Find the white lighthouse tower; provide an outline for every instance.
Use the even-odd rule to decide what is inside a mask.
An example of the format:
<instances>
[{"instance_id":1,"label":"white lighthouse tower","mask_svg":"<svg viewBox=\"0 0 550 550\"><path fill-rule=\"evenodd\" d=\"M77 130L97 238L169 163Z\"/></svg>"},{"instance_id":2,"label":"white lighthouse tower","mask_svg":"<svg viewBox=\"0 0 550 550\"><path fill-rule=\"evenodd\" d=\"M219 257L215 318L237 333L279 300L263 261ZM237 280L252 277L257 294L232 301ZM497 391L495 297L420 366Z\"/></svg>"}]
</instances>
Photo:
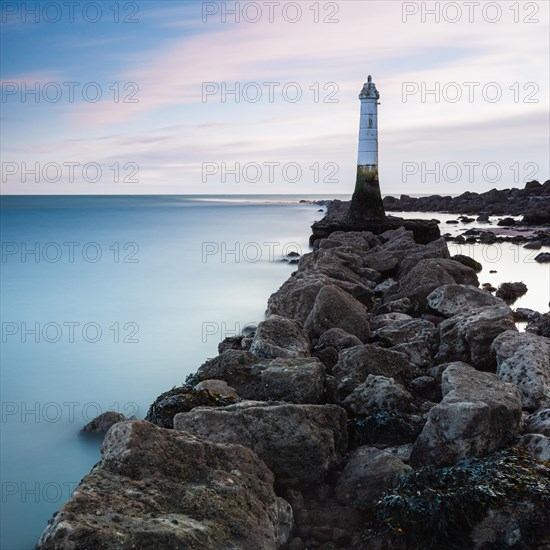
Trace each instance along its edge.
<instances>
[{"instance_id":1,"label":"white lighthouse tower","mask_svg":"<svg viewBox=\"0 0 550 550\"><path fill-rule=\"evenodd\" d=\"M379 185L378 172L378 115L377 111L380 95L369 74L367 81L364 85L359 96L361 103L357 172L355 191L353 195L349 216L352 221L359 221L369 219L376 219L383 220L385 216Z\"/></svg>"}]
</instances>

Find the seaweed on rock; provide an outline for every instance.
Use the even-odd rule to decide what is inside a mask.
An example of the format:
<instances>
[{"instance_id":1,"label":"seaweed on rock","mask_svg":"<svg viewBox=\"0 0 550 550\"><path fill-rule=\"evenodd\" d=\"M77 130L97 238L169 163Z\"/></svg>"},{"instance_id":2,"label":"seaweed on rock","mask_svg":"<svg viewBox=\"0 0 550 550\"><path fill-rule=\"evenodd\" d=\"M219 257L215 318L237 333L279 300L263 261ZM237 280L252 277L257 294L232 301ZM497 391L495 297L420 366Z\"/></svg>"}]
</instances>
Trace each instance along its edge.
<instances>
[{"instance_id":1,"label":"seaweed on rock","mask_svg":"<svg viewBox=\"0 0 550 550\"><path fill-rule=\"evenodd\" d=\"M537 461L524 452L521 448L514 447L497 452L488 457L462 460L453 466L441 468L426 466L404 477L394 489L386 493L378 502L376 511L379 534L385 532L387 538L400 540L410 549L469 549L481 547L472 543L472 530L486 515L491 509L509 509L507 513L522 515L517 519L521 528L520 546L503 546L511 548L538 548L537 543L547 527L548 511L550 504L550 464ZM521 504L526 500L538 514L521 514ZM502 548L502 541L488 544L482 543L483 548ZM373 530L365 531L366 538L373 536Z\"/></svg>"},{"instance_id":2,"label":"seaweed on rock","mask_svg":"<svg viewBox=\"0 0 550 550\"><path fill-rule=\"evenodd\" d=\"M358 416L354 417L350 416L348 427L350 435L350 446L354 448L361 446L381 443L391 445L399 445L414 442L422 430L424 422L419 416L409 414L393 410L374 410L367 416Z\"/></svg>"}]
</instances>

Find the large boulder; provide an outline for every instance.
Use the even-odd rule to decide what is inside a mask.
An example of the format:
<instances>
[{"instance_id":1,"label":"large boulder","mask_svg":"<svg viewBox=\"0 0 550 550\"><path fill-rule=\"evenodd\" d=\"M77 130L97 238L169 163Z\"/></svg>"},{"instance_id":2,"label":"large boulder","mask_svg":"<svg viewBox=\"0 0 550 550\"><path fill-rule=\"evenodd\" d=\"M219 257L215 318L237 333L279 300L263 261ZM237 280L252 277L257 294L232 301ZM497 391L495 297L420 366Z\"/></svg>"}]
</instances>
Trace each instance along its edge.
<instances>
[{"instance_id":1,"label":"large boulder","mask_svg":"<svg viewBox=\"0 0 550 550\"><path fill-rule=\"evenodd\" d=\"M379 329L375 332L375 336L390 346L394 346L414 341L423 341L430 346L434 345L438 339L438 330L431 322L423 319L408 319L388 325Z\"/></svg>"},{"instance_id":2,"label":"large boulder","mask_svg":"<svg viewBox=\"0 0 550 550\"><path fill-rule=\"evenodd\" d=\"M406 386L410 381L416 368L408 362L407 355L372 345L363 345L340 351L338 363L333 368L332 373L335 378L336 390L335 399L340 403L360 385L366 380L369 374L393 378Z\"/></svg>"},{"instance_id":3,"label":"large boulder","mask_svg":"<svg viewBox=\"0 0 550 550\"><path fill-rule=\"evenodd\" d=\"M355 450L346 464L335 490L336 497L344 504L350 504L362 510L374 508L382 494L396 485L402 476L407 474L413 470L396 456L382 451L374 447L364 446Z\"/></svg>"},{"instance_id":4,"label":"large boulder","mask_svg":"<svg viewBox=\"0 0 550 550\"><path fill-rule=\"evenodd\" d=\"M473 457L487 454L514 440L518 433L521 419L521 394L514 385L503 383L495 374L477 371L465 363L455 362L448 365L442 376L442 386L443 400L429 411L426 424L413 447L411 462L417 465L428 463L439 465L452 464L463 458Z\"/></svg>"},{"instance_id":5,"label":"large boulder","mask_svg":"<svg viewBox=\"0 0 550 550\"><path fill-rule=\"evenodd\" d=\"M146 421L132 421L114 425L105 437L102 448L102 458L89 475L84 478L70 499L49 523L36 548L41 550L95 548L110 550L128 549L189 548L208 550L212 548L277 549L287 541L292 527L292 509L288 503L275 495L273 474L252 450L238 445L222 445L200 440L186 433L162 429Z\"/></svg>"},{"instance_id":6,"label":"large boulder","mask_svg":"<svg viewBox=\"0 0 550 550\"><path fill-rule=\"evenodd\" d=\"M406 297L410 299L416 312L420 312L425 309L427 296L435 289L446 284L467 284L479 286L479 282L474 270L454 260L442 258L429 258L421 260L400 279L398 288L390 291L384 295L384 301L389 302Z\"/></svg>"},{"instance_id":7,"label":"large boulder","mask_svg":"<svg viewBox=\"0 0 550 550\"><path fill-rule=\"evenodd\" d=\"M504 304L496 306L487 306L480 309L475 313L454 316L440 323L439 327L440 335L440 345L435 360L440 363L458 360L466 362L481 370L495 370L496 364L494 354L491 350L491 346L495 338L500 334L509 330L516 331L512 310Z\"/></svg>"},{"instance_id":8,"label":"large boulder","mask_svg":"<svg viewBox=\"0 0 550 550\"><path fill-rule=\"evenodd\" d=\"M265 400L279 400L300 403L320 403L324 401L326 369L316 357L294 358L260 359L250 352L233 350L228 350L221 355L204 363L188 380L195 384L201 381L213 378L227 382L237 393L242 399ZM184 412L189 409L173 412Z\"/></svg>"},{"instance_id":9,"label":"large boulder","mask_svg":"<svg viewBox=\"0 0 550 550\"><path fill-rule=\"evenodd\" d=\"M333 328L340 328L353 335L363 342L369 339L370 333L367 308L350 295L337 287L326 285L321 288L317 294L313 307L304 324L304 328L312 339L317 339L327 330Z\"/></svg>"},{"instance_id":10,"label":"large boulder","mask_svg":"<svg viewBox=\"0 0 550 550\"><path fill-rule=\"evenodd\" d=\"M355 336L348 333L340 328L334 328L326 331L320 336L317 345L318 350L328 347L333 347L339 351L345 349L358 345L362 345L362 342Z\"/></svg>"},{"instance_id":11,"label":"large boulder","mask_svg":"<svg viewBox=\"0 0 550 550\"><path fill-rule=\"evenodd\" d=\"M471 285L447 284L436 289L428 295L427 300L429 307L447 317L452 317L456 315L476 313L482 307L504 305L503 301L488 292Z\"/></svg>"},{"instance_id":12,"label":"large boulder","mask_svg":"<svg viewBox=\"0 0 550 550\"><path fill-rule=\"evenodd\" d=\"M301 327L296 321L282 317L278 315L272 315L259 324L249 350L256 355L263 358L278 358L276 357L289 358L304 357L309 355L310 342L307 336Z\"/></svg>"},{"instance_id":13,"label":"large boulder","mask_svg":"<svg viewBox=\"0 0 550 550\"><path fill-rule=\"evenodd\" d=\"M403 385L395 381L395 379L371 374L367 378L363 383L356 387L352 393L344 400L343 405L357 415L366 415L375 410L397 410L405 412L409 411L414 397L407 391Z\"/></svg>"},{"instance_id":14,"label":"large boulder","mask_svg":"<svg viewBox=\"0 0 550 550\"><path fill-rule=\"evenodd\" d=\"M519 333L515 331L506 331L501 334L493 341L492 348L496 355L497 367L497 374L501 380L513 383L521 390L524 408L532 410L550 407L550 339L529 333Z\"/></svg>"},{"instance_id":15,"label":"large boulder","mask_svg":"<svg viewBox=\"0 0 550 550\"><path fill-rule=\"evenodd\" d=\"M253 449L274 473L278 482L291 484L296 483L308 483L320 481L329 470L341 464L348 447L347 416L343 409L335 405L305 405L264 403L248 401L221 409L197 408L190 412L177 415L174 419L174 429L185 431L204 439L219 443L239 444Z\"/></svg>"}]
</instances>

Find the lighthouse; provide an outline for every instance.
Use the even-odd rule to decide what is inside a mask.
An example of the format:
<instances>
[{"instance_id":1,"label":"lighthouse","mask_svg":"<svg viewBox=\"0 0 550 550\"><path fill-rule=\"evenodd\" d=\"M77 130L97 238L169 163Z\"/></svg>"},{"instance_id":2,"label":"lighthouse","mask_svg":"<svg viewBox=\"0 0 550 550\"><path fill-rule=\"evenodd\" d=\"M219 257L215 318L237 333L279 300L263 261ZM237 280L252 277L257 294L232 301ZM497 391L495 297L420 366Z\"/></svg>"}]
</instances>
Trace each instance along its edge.
<instances>
[{"instance_id":1,"label":"lighthouse","mask_svg":"<svg viewBox=\"0 0 550 550\"><path fill-rule=\"evenodd\" d=\"M365 220L385 220L385 214L380 190L378 172L378 118L377 111L380 95L369 74L367 81L364 85L359 96L361 104L358 155L356 182L349 213L350 221L357 222Z\"/></svg>"}]
</instances>

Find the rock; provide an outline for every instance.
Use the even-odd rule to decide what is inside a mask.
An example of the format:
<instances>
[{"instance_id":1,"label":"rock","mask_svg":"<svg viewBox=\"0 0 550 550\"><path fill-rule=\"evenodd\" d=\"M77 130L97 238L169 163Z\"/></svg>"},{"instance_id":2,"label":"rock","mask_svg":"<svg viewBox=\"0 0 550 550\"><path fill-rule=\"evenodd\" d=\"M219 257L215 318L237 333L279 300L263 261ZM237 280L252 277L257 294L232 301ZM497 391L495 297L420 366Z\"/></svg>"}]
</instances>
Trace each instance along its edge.
<instances>
[{"instance_id":1,"label":"rock","mask_svg":"<svg viewBox=\"0 0 550 550\"><path fill-rule=\"evenodd\" d=\"M222 409L198 408L190 412L176 415L174 422L175 429L185 431L211 442L242 445L251 449L261 458L274 473L277 481L286 484L319 482L328 471L341 463L347 450L348 440L345 410L335 405L313 405L273 404L249 401L236 404Z\"/></svg>"},{"instance_id":2,"label":"rock","mask_svg":"<svg viewBox=\"0 0 550 550\"><path fill-rule=\"evenodd\" d=\"M470 257L465 255L458 254L451 257L451 259L460 263L472 269L477 273L481 272L483 268L482 264Z\"/></svg>"},{"instance_id":3,"label":"rock","mask_svg":"<svg viewBox=\"0 0 550 550\"><path fill-rule=\"evenodd\" d=\"M401 477L412 471L411 467L403 463L398 457L373 447L363 446L354 451L347 463L338 482L335 491L338 500L345 504L350 504L362 510L366 510L374 508L382 494L395 486Z\"/></svg>"},{"instance_id":4,"label":"rock","mask_svg":"<svg viewBox=\"0 0 550 550\"><path fill-rule=\"evenodd\" d=\"M190 387L182 386L165 392L158 397L150 407L146 416L146 420L163 428L173 428L173 419L176 414L182 412L186 412L198 406L208 406L212 407L225 406L235 402L235 397L221 395L212 393L207 390L196 390Z\"/></svg>"},{"instance_id":5,"label":"rock","mask_svg":"<svg viewBox=\"0 0 550 550\"><path fill-rule=\"evenodd\" d=\"M516 330L512 311L505 305L500 306L488 306L480 308L477 313L462 315L456 315L444 321L439 325L440 335L440 345L439 350L435 357L436 362L442 363L457 360L466 362L481 370L495 370L496 366L495 357L491 350L491 344L498 335L508 330Z\"/></svg>"},{"instance_id":6,"label":"rock","mask_svg":"<svg viewBox=\"0 0 550 550\"><path fill-rule=\"evenodd\" d=\"M545 462L550 462L550 437L539 434L528 434L518 437L517 444L523 446L529 454L538 460Z\"/></svg>"},{"instance_id":7,"label":"rock","mask_svg":"<svg viewBox=\"0 0 550 550\"><path fill-rule=\"evenodd\" d=\"M242 344L243 336L236 336L234 337L226 337L223 341L218 344L218 353L221 354L225 351L232 349L237 350L242 350Z\"/></svg>"},{"instance_id":8,"label":"rock","mask_svg":"<svg viewBox=\"0 0 550 550\"><path fill-rule=\"evenodd\" d=\"M532 414L527 417L524 424L523 432L529 434L529 433L540 434L550 437L550 408L545 408L539 410Z\"/></svg>"},{"instance_id":9,"label":"rock","mask_svg":"<svg viewBox=\"0 0 550 550\"><path fill-rule=\"evenodd\" d=\"M211 393L232 398L237 398L238 396L236 390L228 385L225 381L221 380L209 379L210 380L205 380L197 384L194 388L197 391L207 390Z\"/></svg>"},{"instance_id":10,"label":"rock","mask_svg":"<svg viewBox=\"0 0 550 550\"><path fill-rule=\"evenodd\" d=\"M450 255L446 240L442 237L424 246L408 247L402 253L403 258L399 266L398 275L401 278L413 268L417 265L419 261L426 259L449 259Z\"/></svg>"},{"instance_id":11,"label":"rock","mask_svg":"<svg viewBox=\"0 0 550 550\"><path fill-rule=\"evenodd\" d=\"M316 339L325 331L332 328L340 328L353 335L363 342L369 339L370 333L367 308L350 295L337 287L327 285L320 289L315 299L313 307L304 324L304 328L312 339Z\"/></svg>"},{"instance_id":12,"label":"rock","mask_svg":"<svg viewBox=\"0 0 550 550\"><path fill-rule=\"evenodd\" d=\"M497 375L501 380L515 384L521 392L523 397L523 407L530 410L535 410L542 407L550 407L550 341L546 338L528 333L519 333L515 331L506 331L496 338L492 346L492 350L496 354L497 368Z\"/></svg>"},{"instance_id":13,"label":"rock","mask_svg":"<svg viewBox=\"0 0 550 550\"><path fill-rule=\"evenodd\" d=\"M442 376L442 402L431 409L425 426L413 447L411 463L418 465L429 463L438 465L453 464L463 458L473 457L487 454L505 445L517 436L521 418L521 394L515 386L501 382L495 374L477 371L467 364L456 362L448 365Z\"/></svg>"},{"instance_id":14,"label":"rock","mask_svg":"<svg viewBox=\"0 0 550 550\"><path fill-rule=\"evenodd\" d=\"M365 381L369 374L384 376L388 378L393 378L406 386L410 381L415 367L409 363L406 355L371 345L363 345L340 351L338 363L334 367L332 373L336 381L336 394L337 402L342 402L354 389Z\"/></svg>"},{"instance_id":15,"label":"rock","mask_svg":"<svg viewBox=\"0 0 550 550\"><path fill-rule=\"evenodd\" d=\"M516 282L512 283L502 283L496 292L496 296L501 299L508 304L510 304L514 302L520 297L527 293L527 286L522 282Z\"/></svg>"},{"instance_id":16,"label":"rock","mask_svg":"<svg viewBox=\"0 0 550 550\"><path fill-rule=\"evenodd\" d=\"M116 424L106 436L102 448L102 458L89 475L84 478L69 500L50 522L36 548L43 550L66 548L99 548L110 550L125 548L195 548L204 550L216 548L278 549L288 540L292 527L292 510L289 504L274 494L273 475L251 450L238 445L222 445L200 440L186 433L162 429L144 420Z\"/></svg>"},{"instance_id":17,"label":"rock","mask_svg":"<svg viewBox=\"0 0 550 550\"><path fill-rule=\"evenodd\" d=\"M424 340L416 340L397 345L390 348L393 351L405 354L413 365L422 368L428 367L432 364L433 360L428 343Z\"/></svg>"},{"instance_id":18,"label":"rock","mask_svg":"<svg viewBox=\"0 0 550 550\"><path fill-rule=\"evenodd\" d=\"M457 220L449 220L444 223L449 224L458 225L459 223L459 221Z\"/></svg>"},{"instance_id":19,"label":"rock","mask_svg":"<svg viewBox=\"0 0 550 550\"><path fill-rule=\"evenodd\" d=\"M529 242L523 246L524 249L537 250L542 248L542 241L540 240L535 240Z\"/></svg>"},{"instance_id":20,"label":"rock","mask_svg":"<svg viewBox=\"0 0 550 550\"><path fill-rule=\"evenodd\" d=\"M376 293L384 293L390 290L390 289L394 289L398 287L398 282L394 279L390 278L386 279L377 285L373 290Z\"/></svg>"},{"instance_id":21,"label":"rock","mask_svg":"<svg viewBox=\"0 0 550 550\"><path fill-rule=\"evenodd\" d=\"M471 268L467 267L460 263L449 259L424 259L411 269L400 281L399 287L396 293L390 292L383 296L385 302L392 301L401 298L407 297L412 301L415 312L420 312L424 310L426 306L426 298L431 292L440 286L446 284L470 284L475 286L479 285L476 274Z\"/></svg>"},{"instance_id":22,"label":"rock","mask_svg":"<svg viewBox=\"0 0 550 550\"><path fill-rule=\"evenodd\" d=\"M527 332L546 337L550 339L550 313L546 313L530 320L525 329Z\"/></svg>"},{"instance_id":23,"label":"rock","mask_svg":"<svg viewBox=\"0 0 550 550\"><path fill-rule=\"evenodd\" d=\"M350 439L350 448L354 448L365 445L390 445L399 446L413 443L417 439L423 428L424 422L420 416L411 414L403 413L399 411L376 411L366 416L353 419L349 421Z\"/></svg>"},{"instance_id":24,"label":"rock","mask_svg":"<svg viewBox=\"0 0 550 550\"><path fill-rule=\"evenodd\" d=\"M430 376L421 376L411 380L411 392L423 399L426 399L434 403L439 402L442 400L441 389L436 380Z\"/></svg>"},{"instance_id":25,"label":"rock","mask_svg":"<svg viewBox=\"0 0 550 550\"><path fill-rule=\"evenodd\" d=\"M492 293L496 291L497 289L490 283L483 283L482 286L483 290L488 291L486 292Z\"/></svg>"},{"instance_id":26,"label":"rock","mask_svg":"<svg viewBox=\"0 0 550 550\"><path fill-rule=\"evenodd\" d=\"M543 253L538 254L534 259L536 262L541 263L546 263L550 262L550 253L543 252Z\"/></svg>"},{"instance_id":27,"label":"rock","mask_svg":"<svg viewBox=\"0 0 550 550\"><path fill-rule=\"evenodd\" d=\"M405 344L412 341L424 341L429 347L438 341L438 329L430 322L423 319L411 319L394 323L376 330L375 336L387 344L394 346L401 344Z\"/></svg>"},{"instance_id":28,"label":"rock","mask_svg":"<svg viewBox=\"0 0 550 550\"><path fill-rule=\"evenodd\" d=\"M398 312L392 312L390 313L381 314L371 318L370 323L370 327L372 331L376 331L385 327L393 327L399 324L414 319L409 315Z\"/></svg>"},{"instance_id":29,"label":"rock","mask_svg":"<svg viewBox=\"0 0 550 550\"><path fill-rule=\"evenodd\" d=\"M113 425L119 422L123 422L127 419L124 415L114 411L106 411L95 418L83 427L81 431L85 433L105 434Z\"/></svg>"},{"instance_id":30,"label":"rock","mask_svg":"<svg viewBox=\"0 0 550 550\"><path fill-rule=\"evenodd\" d=\"M404 412L409 412L413 401L412 395L407 391L403 385L396 382L395 379L377 375L368 375L365 381L354 389L352 393L344 400L343 405L357 415L366 415L376 410L398 410Z\"/></svg>"},{"instance_id":31,"label":"rock","mask_svg":"<svg viewBox=\"0 0 550 550\"><path fill-rule=\"evenodd\" d=\"M335 348L339 351L358 345L362 345L362 342L355 336L339 328L333 328L322 333L318 340L317 347L321 349L330 346Z\"/></svg>"},{"instance_id":32,"label":"rock","mask_svg":"<svg viewBox=\"0 0 550 550\"><path fill-rule=\"evenodd\" d=\"M402 313L407 314L412 312L413 306L409 298L405 297L397 300L392 301L376 306L374 313L378 315L388 313Z\"/></svg>"},{"instance_id":33,"label":"rock","mask_svg":"<svg viewBox=\"0 0 550 550\"><path fill-rule=\"evenodd\" d=\"M489 220L489 215L486 213L481 213L476 219L476 221L484 223L487 223Z\"/></svg>"},{"instance_id":34,"label":"rock","mask_svg":"<svg viewBox=\"0 0 550 550\"><path fill-rule=\"evenodd\" d=\"M265 399L287 401L294 403L311 404L323 403L325 396L325 387L326 369L315 357L306 359L277 359L271 362L267 368L261 371L261 381L263 388L263 395Z\"/></svg>"},{"instance_id":35,"label":"rock","mask_svg":"<svg viewBox=\"0 0 550 550\"><path fill-rule=\"evenodd\" d=\"M305 357L309 355L310 342L307 336L301 327L296 321L282 317L278 315L271 315L264 321L259 324L254 338L250 347L250 351L259 357L266 358L290 358Z\"/></svg>"},{"instance_id":36,"label":"rock","mask_svg":"<svg viewBox=\"0 0 550 550\"><path fill-rule=\"evenodd\" d=\"M372 251L367 253L363 258L363 266L384 274L392 271L398 267L399 260L396 256L387 250L381 250L377 251Z\"/></svg>"},{"instance_id":37,"label":"rock","mask_svg":"<svg viewBox=\"0 0 550 550\"><path fill-rule=\"evenodd\" d=\"M514 312L514 321L525 321L534 320L540 318L540 313L528 308L517 308Z\"/></svg>"},{"instance_id":38,"label":"rock","mask_svg":"<svg viewBox=\"0 0 550 550\"><path fill-rule=\"evenodd\" d=\"M451 317L461 314L469 314L474 313L483 307L503 305L503 301L494 297L489 293L481 290L471 285L465 285L449 284L441 286L428 295L427 302L430 308L439 312L447 317Z\"/></svg>"},{"instance_id":39,"label":"rock","mask_svg":"<svg viewBox=\"0 0 550 550\"><path fill-rule=\"evenodd\" d=\"M497 222L497 225L500 226L508 227L516 225L516 221L513 218L509 217L505 217Z\"/></svg>"}]
</instances>

